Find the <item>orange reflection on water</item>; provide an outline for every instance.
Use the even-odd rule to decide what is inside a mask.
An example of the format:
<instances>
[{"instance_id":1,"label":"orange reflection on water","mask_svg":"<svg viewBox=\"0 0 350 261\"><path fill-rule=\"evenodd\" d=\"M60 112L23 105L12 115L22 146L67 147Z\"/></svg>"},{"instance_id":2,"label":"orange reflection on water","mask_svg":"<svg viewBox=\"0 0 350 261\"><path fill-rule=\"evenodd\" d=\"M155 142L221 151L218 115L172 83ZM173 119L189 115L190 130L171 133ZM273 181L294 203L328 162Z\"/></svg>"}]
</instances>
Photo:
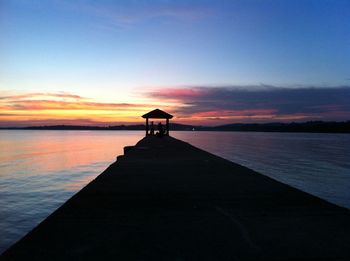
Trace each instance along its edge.
<instances>
[{"instance_id":1,"label":"orange reflection on water","mask_svg":"<svg viewBox=\"0 0 350 261\"><path fill-rule=\"evenodd\" d=\"M71 172L78 171L94 171L94 164L105 162L107 166L114 161L117 155L123 154L123 147L127 145L133 145L143 137L144 133L139 131L128 132L122 131L48 131L38 130L34 131L24 130L19 130L15 131L1 131L0 147L2 148L0 152L1 176L31 176L48 175L52 173L64 172L68 176ZM72 184L77 181L72 180ZM102 170L98 168L97 172ZM87 170L85 166L89 167Z\"/></svg>"}]
</instances>

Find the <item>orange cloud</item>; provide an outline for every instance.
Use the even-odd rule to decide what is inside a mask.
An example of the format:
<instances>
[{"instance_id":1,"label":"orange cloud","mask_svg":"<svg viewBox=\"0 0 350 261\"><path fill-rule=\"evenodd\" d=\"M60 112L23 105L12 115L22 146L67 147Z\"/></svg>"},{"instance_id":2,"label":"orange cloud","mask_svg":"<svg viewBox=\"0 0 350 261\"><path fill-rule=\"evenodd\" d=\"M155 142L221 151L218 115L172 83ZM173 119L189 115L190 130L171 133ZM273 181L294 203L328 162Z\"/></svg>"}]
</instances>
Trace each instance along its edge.
<instances>
[{"instance_id":1,"label":"orange cloud","mask_svg":"<svg viewBox=\"0 0 350 261\"><path fill-rule=\"evenodd\" d=\"M26 94L15 95L9 96L0 96L0 100L7 100L11 101L12 100L25 99L29 99L42 97L67 98L81 99L85 99L84 97L77 95L66 93L28 93Z\"/></svg>"},{"instance_id":2,"label":"orange cloud","mask_svg":"<svg viewBox=\"0 0 350 261\"><path fill-rule=\"evenodd\" d=\"M106 110L127 109L131 109L135 110L141 107L147 107L147 105L143 104L114 103L89 102L83 101L67 101L45 100L12 100L9 102L0 102L0 109L7 110L68 110Z\"/></svg>"},{"instance_id":3,"label":"orange cloud","mask_svg":"<svg viewBox=\"0 0 350 261\"><path fill-rule=\"evenodd\" d=\"M66 93L29 93L25 94L0 96L0 126L23 126L23 122L27 125L42 125L65 124L103 125L107 125L113 123L138 123L142 122L139 116L155 107L152 103L148 104L130 103L116 103L98 102L78 95Z\"/></svg>"}]
</instances>

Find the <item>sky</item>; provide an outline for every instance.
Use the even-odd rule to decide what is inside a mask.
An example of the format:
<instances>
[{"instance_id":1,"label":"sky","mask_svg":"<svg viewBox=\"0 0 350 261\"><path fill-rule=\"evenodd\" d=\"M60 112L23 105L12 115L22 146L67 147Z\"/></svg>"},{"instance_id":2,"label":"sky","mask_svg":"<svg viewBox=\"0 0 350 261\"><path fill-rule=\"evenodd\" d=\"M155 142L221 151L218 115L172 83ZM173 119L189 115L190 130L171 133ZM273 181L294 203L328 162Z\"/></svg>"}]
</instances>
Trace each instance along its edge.
<instances>
[{"instance_id":1,"label":"sky","mask_svg":"<svg viewBox=\"0 0 350 261\"><path fill-rule=\"evenodd\" d=\"M155 108L160 108L174 115L174 122L187 124L210 125L244 122L283 122L316 120L335 121L350 120L350 0L257 0L203 1L137 0L124 1L58 0L0 0L0 126L22 126L63 124L86 125L106 125L143 123L141 115Z\"/></svg>"}]
</instances>

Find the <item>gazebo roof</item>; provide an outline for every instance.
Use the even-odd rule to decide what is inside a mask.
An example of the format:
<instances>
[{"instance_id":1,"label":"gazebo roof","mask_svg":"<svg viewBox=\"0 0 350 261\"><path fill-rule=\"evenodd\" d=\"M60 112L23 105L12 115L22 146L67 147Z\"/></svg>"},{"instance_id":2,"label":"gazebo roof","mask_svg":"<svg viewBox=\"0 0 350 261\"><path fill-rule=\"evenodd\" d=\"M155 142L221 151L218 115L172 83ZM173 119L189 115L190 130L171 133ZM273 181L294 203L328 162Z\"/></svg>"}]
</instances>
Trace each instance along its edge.
<instances>
[{"instance_id":1,"label":"gazebo roof","mask_svg":"<svg viewBox=\"0 0 350 261\"><path fill-rule=\"evenodd\" d=\"M153 110L143 115L142 114L142 118L147 118L164 119L169 119L173 118L173 115L167 113L159 109L154 109L156 110Z\"/></svg>"}]
</instances>

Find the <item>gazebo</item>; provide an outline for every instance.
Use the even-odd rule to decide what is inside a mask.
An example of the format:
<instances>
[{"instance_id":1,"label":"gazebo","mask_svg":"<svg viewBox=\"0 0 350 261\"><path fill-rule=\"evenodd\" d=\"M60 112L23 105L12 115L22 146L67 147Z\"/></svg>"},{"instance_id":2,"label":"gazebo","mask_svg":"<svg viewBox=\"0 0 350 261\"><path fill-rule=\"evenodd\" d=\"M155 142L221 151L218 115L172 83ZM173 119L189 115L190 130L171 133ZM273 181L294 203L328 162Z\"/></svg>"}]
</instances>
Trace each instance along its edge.
<instances>
[{"instance_id":1,"label":"gazebo","mask_svg":"<svg viewBox=\"0 0 350 261\"><path fill-rule=\"evenodd\" d=\"M155 109L141 116L146 119L146 136L151 135L149 131L149 119L166 119L166 130L164 134L168 136L169 136L169 119L173 118L173 115L167 113L159 109ZM159 134L162 135L162 133Z\"/></svg>"}]
</instances>

